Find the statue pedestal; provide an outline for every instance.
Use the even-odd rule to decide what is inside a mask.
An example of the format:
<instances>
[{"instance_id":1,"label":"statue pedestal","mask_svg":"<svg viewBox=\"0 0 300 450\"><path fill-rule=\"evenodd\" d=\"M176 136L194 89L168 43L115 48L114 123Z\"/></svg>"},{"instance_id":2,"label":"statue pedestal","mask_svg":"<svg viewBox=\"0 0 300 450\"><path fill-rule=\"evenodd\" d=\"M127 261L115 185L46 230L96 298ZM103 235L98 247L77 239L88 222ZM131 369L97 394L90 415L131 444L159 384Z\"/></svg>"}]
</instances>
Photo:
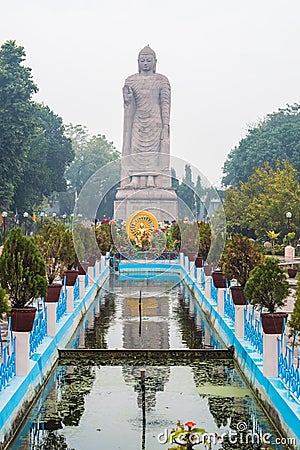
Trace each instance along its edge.
<instances>
[{"instance_id":1,"label":"statue pedestal","mask_svg":"<svg viewBox=\"0 0 300 450\"><path fill-rule=\"evenodd\" d=\"M120 189L119 187L114 204L114 219L119 220L126 220L133 214L139 211L143 211L145 210L151 212L157 219L159 221L169 220L170 221L178 219L178 204L177 195L174 189L170 188L160 188L156 187L150 188L133 188L125 187Z\"/></svg>"}]
</instances>

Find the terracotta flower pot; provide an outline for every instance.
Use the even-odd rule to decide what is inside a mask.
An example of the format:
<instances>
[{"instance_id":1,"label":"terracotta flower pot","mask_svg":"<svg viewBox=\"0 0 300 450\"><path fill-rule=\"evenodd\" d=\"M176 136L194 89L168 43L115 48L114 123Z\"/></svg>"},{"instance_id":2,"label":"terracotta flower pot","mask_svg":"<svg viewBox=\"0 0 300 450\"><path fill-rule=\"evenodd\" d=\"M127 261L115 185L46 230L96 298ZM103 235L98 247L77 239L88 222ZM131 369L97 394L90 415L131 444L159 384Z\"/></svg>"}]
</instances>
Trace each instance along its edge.
<instances>
[{"instance_id":1,"label":"terracotta flower pot","mask_svg":"<svg viewBox=\"0 0 300 450\"><path fill-rule=\"evenodd\" d=\"M284 321L286 321L288 316L288 314L284 312L278 312L276 313L262 313L261 317L262 321L262 327L265 334L280 334L282 333Z\"/></svg>"},{"instance_id":2,"label":"terracotta flower pot","mask_svg":"<svg viewBox=\"0 0 300 450\"><path fill-rule=\"evenodd\" d=\"M225 277L224 276L222 271L217 270L212 272L212 279L215 287L218 288L226 288L227 286L227 281Z\"/></svg>"},{"instance_id":3,"label":"terracotta flower pot","mask_svg":"<svg viewBox=\"0 0 300 450\"><path fill-rule=\"evenodd\" d=\"M32 329L36 313L36 307L24 307L22 308L12 308L10 315L11 315L11 321L12 331L26 332L30 332Z\"/></svg>"},{"instance_id":4,"label":"terracotta flower pot","mask_svg":"<svg viewBox=\"0 0 300 450\"><path fill-rule=\"evenodd\" d=\"M75 283L78 275L78 270L67 270L64 274L66 277L66 285L69 286L74 286Z\"/></svg>"},{"instance_id":5,"label":"terracotta flower pot","mask_svg":"<svg viewBox=\"0 0 300 450\"><path fill-rule=\"evenodd\" d=\"M246 305L246 298L244 292L244 288L241 286L231 286L230 289L234 305Z\"/></svg>"},{"instance_id":6,"label":"terracotta flower pot","mask_svg":"<svg viewBox=\"0 0 300 450\"><path fill-rule=\"evenodd\" d=\"M58 302L59 299L62 286L63 285L57 284L50 284L52 285L48 285L46 294L45 299L46 302Z\"/></svg>"},{"instance_id":7,"label":"terracotta flower pot","mask_svg":"<svg viewBox=\"0 0 300 450\"><path fill-rule=\"evenodd\" d=\"M195 260L195 264L197 268L201 268L203 265L203 258L199 256L197 256Z\"/></svg>"}]
</instances>

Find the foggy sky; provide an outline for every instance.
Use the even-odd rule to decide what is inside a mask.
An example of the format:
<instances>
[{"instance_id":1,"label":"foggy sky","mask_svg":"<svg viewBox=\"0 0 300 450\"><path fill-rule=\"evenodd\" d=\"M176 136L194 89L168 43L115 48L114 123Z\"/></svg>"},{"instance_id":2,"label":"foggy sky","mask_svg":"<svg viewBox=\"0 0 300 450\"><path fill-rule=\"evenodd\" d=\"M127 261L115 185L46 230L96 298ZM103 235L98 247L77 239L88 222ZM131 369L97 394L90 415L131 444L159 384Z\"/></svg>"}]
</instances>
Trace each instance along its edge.
<instances>
[{"instance_id":1,"label":"foggy sky","mask_svg":"<svg viewBox=\"0 0 300 450\"><path fill-rule=\"evenodd\" d=\"M104 134L121 152L123 115L122 88L126 77L137 72L137 57L139 50L148 44L157 52L157 71L169 77L172 90L171 125L171 153L194 165L213 183L219 186L224 162L228 153L246 133L248 126L256 123L267 114L299 101L300 66L298 49L300 41L300 0L172 0L109 0L19 0L8 2L0 1L0 45L10 38L26 48L26 65L32 68L33 78L40 91L33 99L49 106L66 123L86 125L92 134Z\"/></svg>"}]
</instances>

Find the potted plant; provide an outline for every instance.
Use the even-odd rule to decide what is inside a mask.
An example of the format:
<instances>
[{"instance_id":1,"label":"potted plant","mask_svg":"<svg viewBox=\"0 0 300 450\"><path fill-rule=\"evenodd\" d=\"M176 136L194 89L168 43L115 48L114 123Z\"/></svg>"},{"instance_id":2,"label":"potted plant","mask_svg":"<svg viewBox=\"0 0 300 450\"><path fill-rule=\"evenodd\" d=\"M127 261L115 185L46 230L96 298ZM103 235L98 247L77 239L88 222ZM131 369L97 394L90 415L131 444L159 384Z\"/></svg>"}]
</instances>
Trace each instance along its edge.
<instances>
[{"instance_id":1,"label":"potted plant","mask_svg":"<svg viewBox=\"0 0 300 450\"><path fill-rule=\"evenodd\" d=\"M284 272L282 268L278 265L279 259L275 257L266 257L265 261L261 263L251 271L250 277L246 283L244 290L246 296L252 304L259 305L262 311L262 325L264 332L268 334L280 334L282 331L284 320L287 320L287 313L283 312L276 312L277 308L285 305L285 300L289 293L289 285ZM263 312L265 309L268 312Z\"/></svg>"},{"instance_id":2,"label":"potted plant","mask_svg":"<svg viewBox=\"0 0 300 450\"><path fill-rule=\"evenodd\" d=\"M226 288L227 286L227 280L223 273L220 269L219 269L212 271L212 279L215 287L218 288Z\"/></svg>"},{"instance_id":3,"label":"potted plant","mask_svg":"<svg viewBox=\"0 0 300 450\"><path fill-rule=\"evenodd\" d=\"M203 262L206 261L210 249L211 243L211 229L210 224L200 221L198 221L197 224L198 225L199 241L198 253L195 262L196 267L201 267L203 266Z\"/></svg>"},{"instance_id":4,"label":"potted plant","mask_svg":"<svg viewBox=\"0 0 300 450\"><path fill-rule=\"evenodd\" d=\"M31 306L32 301L37 297L45 296L47 283L45 265L42 257L32 238L22 235L21 228L13 228L10 232L4 246L2 254L0 258L0 281L2 286L9 295L10 301L12 307L11 314L13 331L31 331L35 316L36 308Z\"/></svg>"},{"instance_id":5,"label":"potted plant","mask_svg":"<svg viewBox=\"0 0 300 450\"><path fill-rule=\"evenodd\" d=\"M252 240L240 234L235 234L232 239L228 239L226 243L224 252L221 259L221 266L225 277L229 280L233 279L237 280L238 286L230 286L233 302L237 305L241 305L246 304L246 298L244 292L244 288L247 281L249 279L250 273L257 265L263 261L263 255L257 244Z\"/></svg>"}]
</instances>

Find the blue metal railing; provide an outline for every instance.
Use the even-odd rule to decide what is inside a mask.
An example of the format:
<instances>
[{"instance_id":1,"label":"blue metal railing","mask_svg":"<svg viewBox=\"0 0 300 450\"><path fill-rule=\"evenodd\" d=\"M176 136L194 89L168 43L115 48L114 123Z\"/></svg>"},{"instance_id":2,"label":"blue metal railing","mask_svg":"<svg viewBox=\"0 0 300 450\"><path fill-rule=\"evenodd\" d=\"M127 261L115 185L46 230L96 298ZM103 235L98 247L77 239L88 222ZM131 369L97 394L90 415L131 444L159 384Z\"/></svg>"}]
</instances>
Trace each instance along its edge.
<instances>
[{"instance_id":1,"label":"blue metal railing","mask_svg":"<svg viewBox=\"0 0 300 450\"><path fill-rule=\"evenodd\" d=\"M256 307L251 307L248 302L245 309L244 324L244 333L245 339L249 341L259 354L263 354L263 334L261 322L260 318L257 317L256 312Z\"/></svg>"},{"instance_id":2,"label":"blue metal railing","mask_svg":"<svg viewBox=\"0 0 300 450\"><path fill-rule=\"evenodd\" d=\"M60 322L59 321L65 313L67 304L66 303L66 280L64 277L64 283L60 292L60 296L59 299L57 303L56 314L56 322Z\"/></svg>"},{"instance_id":3,"label":"blue metal railing","mask_svg":"<svg viewBox=\"0 0 300 450\"><path fill-rule=\"evenodd\" d=\"M35 353L37 348L42 342L44 338L47 334L47 314L44 299L38 300L40 299L36 299L36 306L37 310L32 330L30 333L30 352L29 350L30 358Z\"/></svg>"},{"instance_id":4,"label":"blue metal railing","mask_svg":"<svg viewBox=\"0 0 300 450\"><path fill-rule=\"evenodd\" d=\"M86 289L88 286L88 273L86 272L84 280L84 285Z\"/></svg>"},{"instance_id":5,"label":"blue metal railing","mask_svg":"<svg viewBox=\"0 0 300 450\"><path fill-rule=\"evenodd\" d=\"M1 354L0 363L0 391L5 388L10 381L16 374L16 352L15 350L16 346L15 342L15 338L12 334L10 322L9 318L8 326L8 330L7 339L6 343L3 342L2 334L2 330L0 326L0 350Z\"/></svg>"},{"instance_id":6,"label":"blue metal railing","mask_svg":"<svg viewBox=\"0 0 300 450\"><path fill-rule=\"evenodd\" d=\"M218 288L216 288L213 282L212 277L210 280L210 295L212 300L216 303L218 302Z\"/></svg>"},{"instance_id":7,"label":"blue metal railing","mask_svg":"<svg viewBox=\"0 0 300 450\"><path fill-rule=\"evenodd\" d=\"M204 292L205 288L205 275L204 270L205 269L201 268L201 275L200 279L201 280L200 282L201 288Z\"/></svg>"},{"instance_id":8,"label":"blue metal railing","mask_svg":"<svg viewBox=\"0 0 300 450\"><path fill-rule=\"evenodd\" d=\"M224 296L224 314L234 322L235 322L235 311L234 304L232 299L231 294L229 289L226 289Z\"/></svg>"},{"instance_id":9,"label":"blue metal railing","mask_svg":"<svg viewBox=\"0 0 300 450\"><path fill-rule=\"evenodd\" d=\"M77 301L79 298L79 278L78 276L74 285L74 301Z\"/></svg>"},{"instance_id":10,"label":"blue metal railing","mask_svg":"<svg viewBox=\"0 0 300 450\"><path fill-rule=\"evenodd\" d=\"M289 342L286 332L284 332L278 339L278 376L282 381L284 385L297 401L300 403L300 360L299 339L298 332L295 336L295 340L293 344Z\"/></svg>"}]
</instances>

